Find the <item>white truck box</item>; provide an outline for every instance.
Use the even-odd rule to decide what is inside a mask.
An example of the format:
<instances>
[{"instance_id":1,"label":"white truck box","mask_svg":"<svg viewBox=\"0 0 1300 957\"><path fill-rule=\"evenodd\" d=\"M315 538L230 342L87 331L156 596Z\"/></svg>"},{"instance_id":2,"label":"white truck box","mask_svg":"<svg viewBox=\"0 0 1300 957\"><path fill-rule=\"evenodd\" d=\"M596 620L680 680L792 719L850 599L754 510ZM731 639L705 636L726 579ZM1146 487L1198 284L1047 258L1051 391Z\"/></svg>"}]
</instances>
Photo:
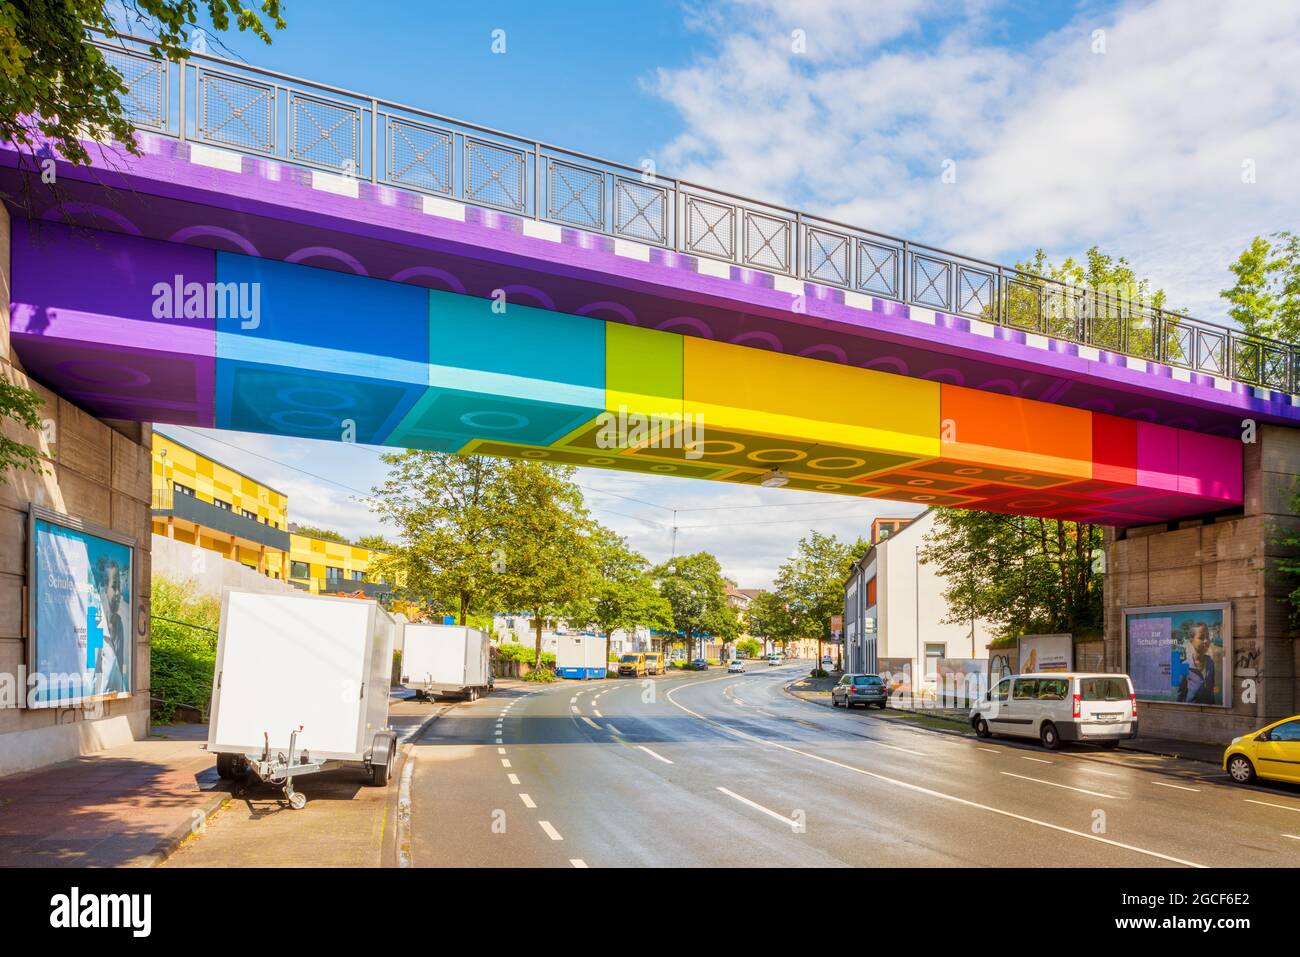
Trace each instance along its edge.
<instances>
[{"instance_id":1,"label":"white truck box","mask_svg":"<svg viewBox=\"0 0 1300 957\"><path fill-rule=\"evenodd\" d=\"M423 696L442 694L460 694L472 699L490 691L492 683L489 638L484 632L461 626L407 623L403 631L402 683Z\"/></svg>"},{"instance_id":2,"label":"white truck box","mask_svg":"<svg viewBox=\"0 0 1300 957\"><path fill-rule=\"evenodd\" d=\"M606 678L608 667L605 639L603 637L588 635L557 635L556 672L560 678L577 679Z\"/></svg>"},{"instance_id":3,"label":"white truck box","mask_svg":"<svg viewBox=\"0 0 1300 957\"><path fill-rule=\"evenodd\" d=\"M395 736L387 724L392 648L396 635L395 623L374 601L338 597L252 593L227 589L223 595L207 749L218 755L218 768L226 778L260 760L277 783L307 771L297 767L305 751L312 770L326 770L321 764L360 763L373 773L375 784L384 783L395 752ZM295 765L283 774L285 763ZM287 753L288 761L276 760Z\"/></svg>"}]
</instances>

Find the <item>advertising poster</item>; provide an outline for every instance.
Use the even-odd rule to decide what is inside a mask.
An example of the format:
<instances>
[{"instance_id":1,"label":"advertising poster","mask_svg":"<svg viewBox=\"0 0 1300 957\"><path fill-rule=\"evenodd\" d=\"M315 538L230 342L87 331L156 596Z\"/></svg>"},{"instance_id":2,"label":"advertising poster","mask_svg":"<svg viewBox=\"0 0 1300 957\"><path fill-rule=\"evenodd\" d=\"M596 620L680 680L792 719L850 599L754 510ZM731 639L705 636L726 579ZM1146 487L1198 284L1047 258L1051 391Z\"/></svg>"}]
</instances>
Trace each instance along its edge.
<instances>
[{"instance_id":1,"label":"advertising poster","mask_svg":"<svg viewBox=\"0 0 1300 957\"><path fill-rule=\"evenodd\" d=\"M36 706L72 705L88 699L126 695L131 692L133 619L133 547L122 542L74 528L34 511L32 521L32 613L29 670L36 676L31 701Z\"/></svg>"},{"instance_id":2,"label":"advertising poster","mask_svg":"<svg viewBox=\"0 0 1300 957\"><path fill-rule=\"evenodd\" d=\"M1054 634L1050 635L1022 635L1018 640L1019 653L1018 674L1071 671L1073 667L1073 639L1071 634Z\"/></svg>"},{"instance_id":3,"label":"advertising poster","mask_svg":"<svg viewBox=\"0 0 1300 957\"><path fill-rule=\"evenodd\" d=\"M890 693L910 694L912 690L911 677L912 664L911 659L903 658L878 658L877 663L877 669Z\"/></svg>"},{"instance_id":4,"label":"advertising poster","mask_svg":"<svg viewBox=\"0 0 1300 957\"><path fill-rule=\"evenodd\" d=\"M936 695L940 701L956 707L964 706L980 698L988 688L986 684L989 665L988 659L960 658L937 658L936 663Z\"/></svg>"},{"instance_id":5,"label":"advertising poster","mask_svg":"<svg viewBox=\"0 0 1300 957\"><path fill-rule=\"evenodd\" d=\"M1228 706L1226 665L1230 658L1229 606L1225 604L1133 609L1125 611L1125 636L1126 668L1132 680L1137 698L1144 701L1223 706Z\"/></svg>"}]
</instances>

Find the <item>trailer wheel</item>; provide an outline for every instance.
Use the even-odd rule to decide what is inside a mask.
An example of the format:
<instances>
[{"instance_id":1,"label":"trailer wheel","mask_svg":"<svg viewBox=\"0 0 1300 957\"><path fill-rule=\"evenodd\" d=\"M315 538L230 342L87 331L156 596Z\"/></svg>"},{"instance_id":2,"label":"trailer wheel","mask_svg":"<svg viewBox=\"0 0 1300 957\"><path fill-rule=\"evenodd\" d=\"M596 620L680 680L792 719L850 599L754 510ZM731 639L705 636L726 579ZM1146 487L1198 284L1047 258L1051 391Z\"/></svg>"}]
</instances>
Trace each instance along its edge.
<instances>
[{"instance_id":1,"label":"trailer wheel","mask_svg":"<svg viewBox=\"0 0 1300 957\"><path fill-rule=\"evenodd\" d=\"M371 785L377 787L382 787L387 785L389 776L389 768L387 764L376 764L371 766Z\"/></svg>"},{"instance_id":2,"label":"trailer wheel","mask_svg":"<svg viewBox=\"0 0 1300 957\"><path fill-rule=\"evenodd\" d=\"M304 808L307 802L307 798L302 792L295 792L289 796L289 803L291 808L295 810L300 810Z\"/></svg>"},{"instance_id":3,"label":"trailer wheel","mask_svg":"<svg viewBox=\"0 0 1300 957\"><path fill-rule=\"evenodd\" d=\"M216 769L220 779L231 780L241 775L246 769L247 761L243 755L224 753L218 753L216 760Z\"/></svg>"}]
</instances>

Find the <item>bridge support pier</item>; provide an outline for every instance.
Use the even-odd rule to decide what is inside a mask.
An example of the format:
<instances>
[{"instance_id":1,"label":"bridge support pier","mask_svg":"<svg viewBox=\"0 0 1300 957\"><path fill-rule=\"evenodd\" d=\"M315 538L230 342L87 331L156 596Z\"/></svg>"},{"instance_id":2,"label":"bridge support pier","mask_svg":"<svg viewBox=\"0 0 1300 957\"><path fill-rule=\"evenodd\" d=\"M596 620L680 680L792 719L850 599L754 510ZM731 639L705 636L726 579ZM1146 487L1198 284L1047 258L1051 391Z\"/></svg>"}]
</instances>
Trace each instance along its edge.
<instances>
[{"instance_id":1,"label":"bridge support pier","mask_svg":"<svg viewBox=\"0 0 1300 957\"><path fill-rule=\"evenodd\" d=\"M1231 652L1224 668L1230 705L1222 707L1172 703L1139 703L1139 716L1144 734L1223 743L1262 724L1297 713L1300 708L1300 647L1288 595L1299 583L1279 573L1277 560L1287 551L1276 542L1280 536L1300 530L1300 520L1292 506L1300 464L1300 430L1261 425L1256 443L1244 445L1244 506L1242 515L1106 531L1105 628L1107 670L1125 670L1124 608L1220 602L1231 603Z\"/></svg>"},{"instance_id":2,"label":"bridge support pier","mask_svg":"<svg viewBox=\"0 0 1300 957\"><path fill-rule=\"evenodd\" d=\"M40 449L44 472L10 470L0 476L0 776L69 759L144 736L148 727L150 671L149 613L151 520L150 505L151 425L102 420L89 415L68 399L28 379L10 347L10 211L0 202L0 379L35 390L43 401L41 431L23 430L7 419L0 422L4 436ZM28 594L31 573L28 556L28 509L32 502L135 538L136 566L130 597L136 610L133 642L131 697L75 709L29 709L16 706L26 693Z\"/></svg>"}]
</instances>

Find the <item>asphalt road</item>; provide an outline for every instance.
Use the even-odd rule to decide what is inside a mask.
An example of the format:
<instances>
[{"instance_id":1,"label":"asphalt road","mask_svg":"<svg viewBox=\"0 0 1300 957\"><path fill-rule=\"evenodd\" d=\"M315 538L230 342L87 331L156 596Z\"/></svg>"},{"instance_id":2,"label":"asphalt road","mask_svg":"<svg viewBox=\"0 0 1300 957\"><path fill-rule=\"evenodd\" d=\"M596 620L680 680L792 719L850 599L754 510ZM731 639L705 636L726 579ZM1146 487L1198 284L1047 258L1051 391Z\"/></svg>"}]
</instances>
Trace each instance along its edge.
<instances>
[{"instance_id":1,"label":"asphalt road","mask_svg":"<svg viewBox=\"0 0 1300 957\"><path fill-rule=\"evenodd\" d=\"M407 780L401 784L401 862L417 866L1156 866L1300 866L1300 787L1237 787L1209 766L1078 747L1055 753L1005 740L984 741L910 728L860 710L833 709L793 698L782 689L806 669L755 663L747 674L703 673L639 681L566 682L508 691L450 709L414 741Z\"/></svg>"}]
</instances>

